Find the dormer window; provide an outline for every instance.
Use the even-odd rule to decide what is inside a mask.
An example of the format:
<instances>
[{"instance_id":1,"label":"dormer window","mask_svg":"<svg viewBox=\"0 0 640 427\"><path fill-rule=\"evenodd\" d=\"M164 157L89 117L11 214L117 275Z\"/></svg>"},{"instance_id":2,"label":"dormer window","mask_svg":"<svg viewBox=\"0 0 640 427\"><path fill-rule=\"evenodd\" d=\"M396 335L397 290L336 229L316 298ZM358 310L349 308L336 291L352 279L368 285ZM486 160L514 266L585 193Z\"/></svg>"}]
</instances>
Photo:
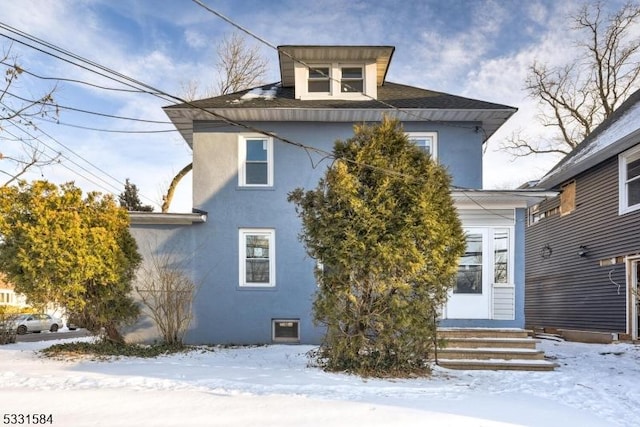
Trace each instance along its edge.
<instances>
[{"instance_id":1,"label":"dormer window","mask_svg":"<svg viewBox=\"0 0 640 427\"><path fill-rule=\"evenodd\" d=\"M366 101L378 98L378 88L383 86L391 58L394 51L394 46L346 46L288 45L278 47L282 88L294 88L294 98L300 100L327 100Z\"/></svg>"},{"instance_id":2,"label":"dormer window","mask_svg":"<svg viewBox=\"0 0 640 427\"><path fill-rule=\"evenodd\" d=\"M353 92L362 93L364 90L364 84L363 71L362 67L341 67L341 92Z\"/></svg>"},{"instance_id":3,"label":"dormer window","mask_svg":"<svg viewBox=\"0 0 640 427\"><path fill-rule=\"evenodd\" d=\"M296 98L307 100L334 99L353 100L368 100L377 97L377 88L375 78L376 66L375 62L367 63L350 62L344 63L337 62L325 63L317 63L295 64L296 76Z\"/></svg>"},{"instance_id":4,"label":"dormer window","mask_svg":"<svg viewBox=\"0 0 640 427\"><path fill-rule=\"evenodd\" d=\"M308 93L329 93L331 86L330 72L330 68L326 66L315 67L309 68L308 87Z\"/></svg>"}]
</instances>

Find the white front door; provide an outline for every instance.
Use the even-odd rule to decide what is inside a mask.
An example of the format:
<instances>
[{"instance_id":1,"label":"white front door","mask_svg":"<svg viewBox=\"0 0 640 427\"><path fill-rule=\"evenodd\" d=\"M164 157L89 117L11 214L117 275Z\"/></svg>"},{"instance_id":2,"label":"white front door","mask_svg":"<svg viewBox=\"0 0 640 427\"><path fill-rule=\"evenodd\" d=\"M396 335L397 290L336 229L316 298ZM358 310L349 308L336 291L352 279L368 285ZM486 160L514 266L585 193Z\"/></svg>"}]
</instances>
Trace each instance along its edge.
<instances>
[{"instance_id":1,"label":"white front door","mask_svg":"<svg viewBox=\"0 0 640 427\"><path fill-rule=\"evenodd\" d=\"M466 233L466 252L460 260L456 282L452 291L450 292L444 315L450 319L491 319L491 290L489 265L491 265L489 245L489 230L485 228L467 228Z\"/></svg>"}]
</instances>

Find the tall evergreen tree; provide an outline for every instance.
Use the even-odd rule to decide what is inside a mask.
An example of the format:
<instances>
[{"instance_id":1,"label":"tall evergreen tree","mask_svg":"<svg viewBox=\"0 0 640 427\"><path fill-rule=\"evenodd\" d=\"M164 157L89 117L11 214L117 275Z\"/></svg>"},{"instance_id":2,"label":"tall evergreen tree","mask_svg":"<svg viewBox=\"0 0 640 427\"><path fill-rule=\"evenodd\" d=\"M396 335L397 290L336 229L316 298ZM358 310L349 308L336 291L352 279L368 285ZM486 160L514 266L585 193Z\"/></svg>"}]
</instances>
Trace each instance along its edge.
<instances>
[{"instance_id":1,"label":"tall evergreen tree","mask_svg":"<svg viewBox=\"0 0 640 427\"><path fill-rule=\"evenodd\" d=\"M436 333L435 314L445 301L457 270L457 260L464 253L465 239L450 193L450 178L444 169L409 141L398 121L386 119L377 126L355 126L355 136L345 141L336 141L333 152L336 160L314 190L306 192L299 188L290 193L289 200L294 202L303 227L301 238L310 256L318 261L317 278L319 286L314 303L315 322L326 326L326 335L319 354L319 361L329 370L348 371L363 375L384 376L401 376L428 372Z\"/></svg>"},{"instance_id":2,"label":"tall evergreen tree","mask_svg":"<svg viewBox=\"0 0 640 427\"><path fill-rule=\"evenodd\" d=\"M125 184L124 192L118 196L120 206L130 211L139 212L151 212L155 209L150 205L143 205L139 197L139 191L136 185L130 182L130 181L127 177Z\"/></svg>"}]
</instances>

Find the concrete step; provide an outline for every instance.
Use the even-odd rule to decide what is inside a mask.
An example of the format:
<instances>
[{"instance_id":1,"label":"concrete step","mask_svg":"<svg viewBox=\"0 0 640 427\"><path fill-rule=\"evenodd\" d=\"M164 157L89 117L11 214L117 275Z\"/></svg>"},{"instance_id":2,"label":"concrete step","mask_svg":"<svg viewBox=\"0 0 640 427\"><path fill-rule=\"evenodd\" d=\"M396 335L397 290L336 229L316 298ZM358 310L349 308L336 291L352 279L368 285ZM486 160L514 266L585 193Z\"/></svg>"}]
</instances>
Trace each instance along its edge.
<instances>
[{"instance_id":1,"label":"concrete step","mask_svg":"<svg viewBox=\"0 0 640 427\"><path fill-rule=\"evenodd\" d=\"M438 358L459 360L463 359L470 360L544 360L544 352L534 349L508 348L445 348L438 350Z\"/></svg>"},{"instance_id":2,"label":"concrete step","mask_svg":"<svg viewBox=\"0 0 640 427\"><path fill-rule=\"evenodd\" d=\"M438 359L438 365L445 368L460 370L510 370L533 371L552 371L558 366L554 363L544 360L470 360Z\"/></svg>"},{"instance_id":3,"label":"concrete step","mask_svg":"<svg viewBox=\"0 0 640 427\"><path fill-rule=\"evenodd\" d=\"M536 344L540 341L530 338L495 338L491 337L483 338L478 338L470 337L468 338L447 338L445 341L445 348L449 349L450 348L519 348L536 349Z\"/></svg>"},{"instance_id":4,"label":"concrete step","mask_svg":"<svg viewBox=\"0 0 640 427\"><path fill-rule=\"evenodd\" d=\"M504 329L482 328L439 328L438 333L439 338L443 339L443 346L438 351L438 365L449 369L496 370L552 371L557 365L545 359L544 352L536 349L537 340L532 339L529 331L522 329L508 328Z\"/></svg>"},{"instance_id":5,"label":"concrete step","mask_svg":"<svg viewBox=\"0 0 640 427\"><path fill-rule=\"evenodd\" d=\"M526 338L530 335L528 330L513 328L439 328L438 333L439 337L447 339L450 338L487 338L491 337L496 338L500 337L503 338Z\"/></svg>"}]
</instances>

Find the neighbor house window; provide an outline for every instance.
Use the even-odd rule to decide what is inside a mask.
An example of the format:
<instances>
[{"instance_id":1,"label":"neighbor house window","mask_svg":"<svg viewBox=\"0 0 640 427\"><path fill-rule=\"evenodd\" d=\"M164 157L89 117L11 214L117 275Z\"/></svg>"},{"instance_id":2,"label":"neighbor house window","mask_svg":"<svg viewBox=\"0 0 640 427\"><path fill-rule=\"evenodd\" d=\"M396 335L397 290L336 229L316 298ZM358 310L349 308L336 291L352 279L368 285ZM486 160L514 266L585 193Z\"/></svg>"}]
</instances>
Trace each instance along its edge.
<instances>
[{"instance_id":1,"label":"neighbor house window","mask_svg":"<svg viewBox=\"0 0 640 427\"><path fill-rule=\"evenodd\" d=\"M570 213L574 211L576 206L575 200L576 196L576 181L571 181L561 187L560 202L560 215L562 216Z\"/></svg>"},{"instance_id":2,"label":"neighbor house window","mask_svg":"<svg viewBox=\"0 0 640 427\"><path fill-rule=\"evenodd\" d=\"M275 230L271 229L240 229L240 237L239 242L240 250L239 254L240 262L239 269L240 273L239 282L240 286L245 287L275 287Z\"/></svg>"},{"instance_id":3,"label":"neighbor house window","mask_svg":"<svg viewBox=\"0 0 640 427\"><path fill-rule=\"evenodd\" d=\"M362 93L364 90L364 86L363 71L362 67L341 67L341 92L353 92Z\"/></svg>"},{"instance_id":4,"label":"neighbor house window","mask_svg":"<svg viewBox=\"0 0 640 427\"><path fill-rule=\"evenodd\" d=\"M272 322L272 340L275 342L299 342L300 338L299 327L299 319L274 319Z\"/></svg>"},{"instance_id":5,"label":"neighbor house window","mask_svg":"<svg viewBox=\"0 0 640 427\"><path fill-rule=\"evenodd\" d=\"M437 155L437 132L432 132L412 133L407 133L409 139L419 148L423 151L433 159L436 159Z\"/></svg>"},{"instance_id":6,"label":"neighbor house window","mask_svg":"<svg viewBox=\"0 0 640 427\"><path fill-rule=\"evenodd\" d=\"M453 292L460 294L482 294L483 262L483 234L470 232L466 236L466 251L459 261L457 277Z\"/></svg>"},{"instance_id":7,"label":"neighbor house window","mask_svg":"<svg viewBox=\"0 0 640 427\"><path fill-rule=\"evenodd\" d=\"M331 85L330 76L330 67L326 66L314 66L309 68L308 87L308 92L319 93L329 93Z\"/></svg>"},{"instance_id":8,"label":"neighbor house window","mask_svg":"<svg viewBox=\"0 0 640 427\"><path fill-rule=\"evenodd\" d=\"M273 142L271 138L260 136L239 136L239 186L273 186Z\"/></svg>"},{"instance_id":9,"label":"neighbor house window","mask_svg":"<svg viewBox=\"0 0 640 427\"><path fill-rule=\"evenodd\" d=\"M619 156L619 213L622 214L640 209L640 145Z\"/></svg>"}]
</instances>

